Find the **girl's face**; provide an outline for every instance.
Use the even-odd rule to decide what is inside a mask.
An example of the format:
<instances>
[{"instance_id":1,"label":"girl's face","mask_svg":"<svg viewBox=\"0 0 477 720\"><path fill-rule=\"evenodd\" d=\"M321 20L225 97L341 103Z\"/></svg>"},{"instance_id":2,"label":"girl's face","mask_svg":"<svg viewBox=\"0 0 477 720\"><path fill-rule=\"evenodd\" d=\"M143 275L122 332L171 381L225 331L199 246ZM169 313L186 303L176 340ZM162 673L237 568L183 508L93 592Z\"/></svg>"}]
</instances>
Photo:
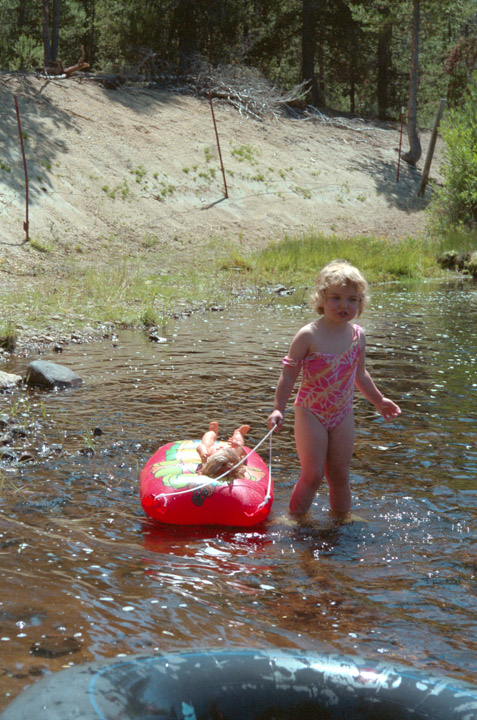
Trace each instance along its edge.
<instances>
[{"instance_id":1,"label":"girl's face","mask_svg":"<svg viewBox=\"0 0 477 720\"><path fill-rule=\"evenodd\" d=\"M358 314L360 307L360 297L356 287L352 284L347 285L333 285L327 288L324 293L325 297L323 304L323 315L328 319L334 322L349 322Z\"/></svg>"}]
</instances>

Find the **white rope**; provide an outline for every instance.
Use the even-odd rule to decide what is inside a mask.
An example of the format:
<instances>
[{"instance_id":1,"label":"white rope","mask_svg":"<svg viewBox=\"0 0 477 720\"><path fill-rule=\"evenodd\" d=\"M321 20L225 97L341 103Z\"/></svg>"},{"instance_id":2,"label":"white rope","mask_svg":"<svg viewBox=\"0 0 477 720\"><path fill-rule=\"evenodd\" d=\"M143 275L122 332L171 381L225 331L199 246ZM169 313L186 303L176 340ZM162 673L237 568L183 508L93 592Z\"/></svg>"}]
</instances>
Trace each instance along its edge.
<instances>
[{"instance_id":1,"label":"white rope","mask_svg":"<svg viewBox=\"0 0 477 720\"><path fill-rule=\"evenodd\" d=\"M272 498L271 494L272 474L271 464L272 460L272 436L275 429L277 425L274 425L271 430L267 433L261 442L263 442L269 436L269 479L268 483L267 492L264 499L260 504L257 509L258 510L262 509Z\"/></svg>"},{"instance_id":2,"label":"white rope","mask_svg":"<svg viewBox=\"0 0 477 720\"><path fill-rule=\"evenodd\" d=\"M179 490L167 494L161 493L153 496L156 501L162 497L167 504L167 498L172 496L185 494L199 490L210 485L210 481L214 480L218 481L230 473L246 461L250 455L256 451L265 441L270 436L269 478L269 482L267 490L267 494L263 502L260 506L261 508L272 497L270 496L272 478L271 473L272 434L276 428L274 426L251 451L234 466L216 478L211 478L206 482L184 490Z\"/></svg>"}]
</instances>

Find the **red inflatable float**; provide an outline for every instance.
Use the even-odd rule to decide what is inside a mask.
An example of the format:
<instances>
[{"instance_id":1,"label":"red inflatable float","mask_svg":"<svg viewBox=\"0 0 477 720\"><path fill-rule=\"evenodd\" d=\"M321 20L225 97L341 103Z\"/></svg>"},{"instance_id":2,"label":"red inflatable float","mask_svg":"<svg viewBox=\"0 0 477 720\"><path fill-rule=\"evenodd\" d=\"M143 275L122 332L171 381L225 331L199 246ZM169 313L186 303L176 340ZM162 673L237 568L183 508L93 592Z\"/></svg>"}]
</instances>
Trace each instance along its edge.
<instances>
[{"instance_id":1,"label":"red inflatable float","mask_svg":"<svg viewBox=\"0 0 477 720\"><path fill-rule=\"evenodd\" d=\"M257 453L245 447L247 458L245 465L245 478L234 478L229 484L226 478L214 480L197 472L200 461L196 448L200 440L183 440L169 443L160 447L148 461L140 475L140 498L144 510L150 517L163 523L181 525L217 525L247 527L255 525L265 520L269 515L273 501L273 482L267 466ZM219 441L218 445L227 445Z\"/></svg>"}]
</instances>

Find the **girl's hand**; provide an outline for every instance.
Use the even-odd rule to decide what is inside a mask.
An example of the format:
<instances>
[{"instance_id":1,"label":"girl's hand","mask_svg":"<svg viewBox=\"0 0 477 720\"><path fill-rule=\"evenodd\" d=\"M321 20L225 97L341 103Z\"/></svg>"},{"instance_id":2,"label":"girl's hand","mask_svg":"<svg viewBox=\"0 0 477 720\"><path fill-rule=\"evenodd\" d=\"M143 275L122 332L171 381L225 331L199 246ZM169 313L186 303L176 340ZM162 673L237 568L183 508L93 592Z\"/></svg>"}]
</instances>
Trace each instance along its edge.
<instances>
[{"instance_id":1,"label":"girl's hand","mask_svg":"<svg viewBox=\"0 0 477 720\"><path fill-rule=\"evenodd\" d=\"M386 422L391 419L395 418L401 414L401 410L398 405L388 398L383 397L380 401L376 406L376 408L384 418Z\"/></svg>"},{"instance_id":2,"label":"girl's hand","mask_svg":"<svg viewBox=\"0 0 477 720\"><path fill-rule=\"evenodd\" d=\"M267 425L270 431L273 427L278 432L282 428L284 417L283 413L278 410L273 410L269 416L267 420Z\"/></svg>"}]
</instances>

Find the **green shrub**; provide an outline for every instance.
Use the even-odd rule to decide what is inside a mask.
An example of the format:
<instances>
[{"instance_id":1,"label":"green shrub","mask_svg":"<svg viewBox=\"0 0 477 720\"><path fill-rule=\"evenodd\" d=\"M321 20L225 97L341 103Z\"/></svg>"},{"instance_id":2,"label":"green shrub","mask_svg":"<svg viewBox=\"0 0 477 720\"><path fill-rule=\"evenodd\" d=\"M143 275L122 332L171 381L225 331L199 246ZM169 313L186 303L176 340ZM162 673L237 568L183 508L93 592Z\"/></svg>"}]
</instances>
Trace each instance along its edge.
<instances>
[{"instance_id":1,"label":"green shrub","mask_svg":"<svg viewBox=\"0 0 477 720\"><path fill-rule=\"evenodd\" d=\"M470 257L469 262L468 260L467 268L471 275L475 278L477 278L477 252L474 252Z\"/></svg>"},{"instance_id":2,"label":"green shrub","mask_svg":"<svg viewBox=\"0 0 477 720\"><path fill-rule=\"evenodd\" d=\"M435 224L442 229L459 226L474 227L477 223L477 72L461 108L451 110L442 124L441 129L442 136L446 144L445 153L445 164L442 171L444 178L443 186L438 189L431 204L431 214Z\"/></svg>"},{"instance_id":3,"label":"green shrub","mask_svg":"<svg viewBox=\"0 0 477 720\"><path fill-rule=\"evenodd\" d=\"M13 45L12 52L12 59L9 64L11 70L30 70L42 63L44 53L43 44L31 38L24 35L20 35Z\"/></svg>"}]
</instances>

